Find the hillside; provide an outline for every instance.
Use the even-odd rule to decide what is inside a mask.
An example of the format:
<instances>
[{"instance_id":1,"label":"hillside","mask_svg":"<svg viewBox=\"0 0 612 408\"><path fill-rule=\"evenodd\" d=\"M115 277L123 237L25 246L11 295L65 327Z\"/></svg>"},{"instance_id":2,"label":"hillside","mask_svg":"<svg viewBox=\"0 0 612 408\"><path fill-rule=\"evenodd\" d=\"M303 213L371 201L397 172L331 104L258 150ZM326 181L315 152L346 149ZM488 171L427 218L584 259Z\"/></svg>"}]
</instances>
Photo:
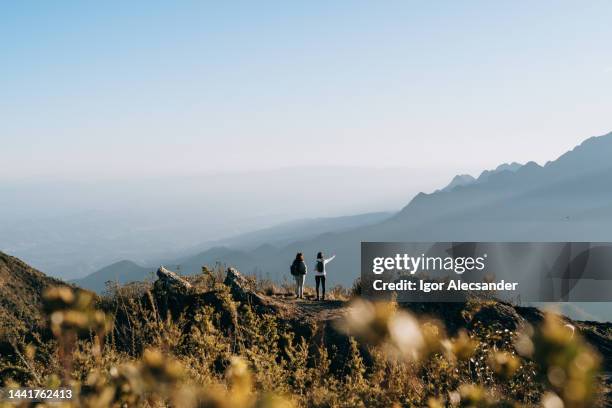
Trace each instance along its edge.
<instances>
[{"instance_id":1,"label":"hillside","mask_svg":"<svg viewBox=\"0 0 612 408\"><path fill-rule=\"evenodd\" d=\"M363 301L349 301L347 292L333 291L329 301L297 300L283 288L247 278L235 270L202 274L185 279L166 269L159 269L156 281L117 288L102 299L76 297L76 302L47 297L47 309L64 317L65 322L52 328L60 343L37 339L37 353L28 353L28 343L18 338L13 339L22 359L0 360L0 385L17 378L23 385L38 386L58 376L82 387L78 406L95 407L153 405L191 407L328 407L347 408L357 406L388 407L431 406L433 401L461 400L463 407L476 400L479 406L494 407L502 400L536 407L547 389L558 393L566 401L578 401L581 407L605 407L612 403L609 386L600 370L612 370L612 329L611 325L575 321L544 314L537 309L475 299L462 304L373 304ZM548 361L558 361L553 369L568 372L579 362L590 369L574 372L571 379L586 387L584 393L565 392L562 384L546 381ZM531 357L518 357L523 342L530 341L537 350ZM101 316L114 321L114 325L102 324ZM577 333L568 332L566 324L572 324ZM36 287L27 290L41 299ZM108 341L97 342L95 333Z\"/></svg>"},{"instance_id":2,"label":"hillside","mask_svg":"<svg viewBox=\"0 0 612 408\"><path fill-rule=\"evenodd\" d=\"M107 283L113 284L114 283L124 284L136 281L142 281L151 277L156 268L149 268L140 266L133 262L128 260L124 260L112 264L95 272L82 279L75 280L72 282L83 288L101 292L106 288Z\"/></svg>"},{"instance_id":3,"label":"hillside","mask_svg":"<svg viewBox=\"0 0 612 408\"><path fill-rule=\"evenodd\" d=\"M63 284L63 282L47 276L41 272L31 267L19 259L0 252L0 322L6 327L22 326L26 329L34 329L41 326L45 323L42 313L42 293L46 288Z\"/></svg>"},{"instance_id":4,"label":"hillside","mask_svg":"<svg viewBox=\"0 0 612 408\"><path fill-rule=\"evenodd\" d=\"M16 258L0 252L0 387L4 384L3 378L9 376L16 379L22 378L23 370L17 365L21 360L19 349L19 345L30 344L38 341L43 338L48 338L50 334L46 327L48 317L43 312L43 305L42 294L45 289L64 284L60 281L49 277ZM21 352L25 351L24 347Z\"/></svg>"}]
</instances>

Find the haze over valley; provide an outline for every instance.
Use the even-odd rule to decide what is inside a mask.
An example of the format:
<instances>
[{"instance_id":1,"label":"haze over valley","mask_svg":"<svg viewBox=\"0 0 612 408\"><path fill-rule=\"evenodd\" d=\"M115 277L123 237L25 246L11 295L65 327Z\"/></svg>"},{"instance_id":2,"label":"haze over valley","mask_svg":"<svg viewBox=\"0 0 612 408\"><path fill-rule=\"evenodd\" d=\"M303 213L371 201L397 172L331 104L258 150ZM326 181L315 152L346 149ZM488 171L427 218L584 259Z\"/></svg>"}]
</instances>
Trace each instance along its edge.
<instances>
[{"instance_id":1,"label":"haze over valley","mask_svg":"<svg viewBox=\"0 0 612 408\"><path fill-rule=\"evenodd\" d=\"M612 156L612 133L603 136L590 138L561 156L542 165L533 162L502 164L491 170L485 170L475 177L454 177L448 185L429 194L418 193L400 211L393 213L376 213L352 217L291 223L216 242L209 247L193 248L193 252L160 261L174 266L187 274L198 273L203 265L221 264L234 266L245 272L280 281L287 278L287 265L297 251L304 252L311 263L315 253L321 250L338 255L328 279L331 284L350 286L359 275L360 245L361 241L551 241L612 241L612 190L608 181L612 178L612 165L607 159ZM156 265L124 261L109 266L85 278L76 281L79 285L101 291L107 281L126 282L143 279L150 275ZM609 312L607 304L588 306L589 312L579 309L568 312L594 318L600 318Z\"/></svg>"},{"instance_id":2,"label":"haze over valley","mask_svg":"<svg viewBox=\"0 0 612 408\"><path fill-rule=\"evenodd\" d=\"M431 189L446 177L443 173L427 175L409 168L297 167L282 170L207 174L196 176L172 176L142 179L74 181L36 181L0 182L0 250L15 255L51 275L66 279L82 277L116 261L129 259L141 264L153 264L161 260L201 251L216 245L224 245L227 239L248 232L302 219L339 217L374 212L397 211L418 191ZM288 228L294 236L305 237L328 230L342 227L359 225L361 221L344 218L338 225L324 226L318 224L308 227L309 223ZM277 230L278 236L263 240L273 242L288 238Z\"/></svg>"}]
</instances>

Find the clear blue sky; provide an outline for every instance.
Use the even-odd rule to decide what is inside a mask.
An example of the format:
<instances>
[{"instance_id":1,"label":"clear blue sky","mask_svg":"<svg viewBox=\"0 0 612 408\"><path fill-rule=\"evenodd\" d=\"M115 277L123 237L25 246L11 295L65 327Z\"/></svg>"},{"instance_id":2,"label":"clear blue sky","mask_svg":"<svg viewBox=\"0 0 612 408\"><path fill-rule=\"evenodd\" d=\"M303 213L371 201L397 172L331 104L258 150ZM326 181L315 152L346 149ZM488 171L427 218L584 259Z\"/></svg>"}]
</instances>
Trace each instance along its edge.
<instances>
[{"instance_id":1,"label":"clear blue sky","mask_svg":"<svg viewBox=\"0 0 612 408\"><path fill-rule=\"evenodd\" d=\"M135 177L155 175L164 171L180 174L237 169L257 169L301 165L407 166L425 169L446 168L453 172L472 172L504 161L551 160L587 137L612 131L612 1L495 1L443 2L375 1L251 2L153 2L5 1L0 6L0 180L45 177Z\"/></svg>"}]
</instances>

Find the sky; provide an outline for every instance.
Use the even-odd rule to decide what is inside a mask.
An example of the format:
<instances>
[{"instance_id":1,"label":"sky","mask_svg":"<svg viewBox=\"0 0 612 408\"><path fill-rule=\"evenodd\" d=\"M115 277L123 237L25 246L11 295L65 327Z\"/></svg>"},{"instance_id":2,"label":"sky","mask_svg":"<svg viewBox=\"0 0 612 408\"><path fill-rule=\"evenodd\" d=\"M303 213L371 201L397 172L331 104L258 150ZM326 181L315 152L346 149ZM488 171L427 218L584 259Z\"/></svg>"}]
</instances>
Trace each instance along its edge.
<instances>
[{"instance_id":1,"label":"sky","mask_svg":"<svg viewBox=\"0 0 612 408\"><path fill-rule=\"evenodd\" d=\"M409 167L427 172L472 173L510 161L550 161L588 137L612 131L612 24L612 1L417 2L410 1L208 2L204 1L80 2L76 1L30 2L13 1L0 4L0 182L27 179L106 179L273 169L295 166Z\"/></svg>"}]
</instances>

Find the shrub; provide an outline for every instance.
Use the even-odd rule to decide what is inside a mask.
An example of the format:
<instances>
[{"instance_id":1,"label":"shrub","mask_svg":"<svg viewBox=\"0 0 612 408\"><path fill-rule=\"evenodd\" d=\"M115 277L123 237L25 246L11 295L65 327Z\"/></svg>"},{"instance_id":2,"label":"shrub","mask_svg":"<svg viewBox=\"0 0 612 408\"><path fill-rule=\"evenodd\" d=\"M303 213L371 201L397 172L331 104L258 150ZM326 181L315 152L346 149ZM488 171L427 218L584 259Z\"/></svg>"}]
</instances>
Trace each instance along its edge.
<instances>
[{"instance_id":1,"label":"shrub","mask_svg":"<svg viewBox=\"0 0 612 408\"><path fill-rule=\"evenodd\" d=\"M54 288L45 294L45 306L53 339L27 341L22 337L14 337L14 348L21 358L11 363L12 370L0 363L0 375L4 384L35 386L71 385L80 393L73 406L92 407L147 406L279 408L284 407L351 407L472 406L476 407L557 405L572 408L590 407L597 404L600 357L577 333L571 332L556 316L548 315L541 326L514 331L491 325L475 325L471 330L461 329L450 335L439 320L411 314L392 302L374 303L358 300L352 303L337 329L347 336L331 335L328 328L318 327L309 334L299 330L276 314L259 312L248 304L235 302L220 280L222 276L205 273L195 280L208 303L194 302L177 314L161 314L157 299L150 286L116 287L100 299L89 293L65 287ZM339 367L332 368L332 358L343 358ZM473 313L475 305L470 303L467 313Z\"/></svg>"}]
</instances>

